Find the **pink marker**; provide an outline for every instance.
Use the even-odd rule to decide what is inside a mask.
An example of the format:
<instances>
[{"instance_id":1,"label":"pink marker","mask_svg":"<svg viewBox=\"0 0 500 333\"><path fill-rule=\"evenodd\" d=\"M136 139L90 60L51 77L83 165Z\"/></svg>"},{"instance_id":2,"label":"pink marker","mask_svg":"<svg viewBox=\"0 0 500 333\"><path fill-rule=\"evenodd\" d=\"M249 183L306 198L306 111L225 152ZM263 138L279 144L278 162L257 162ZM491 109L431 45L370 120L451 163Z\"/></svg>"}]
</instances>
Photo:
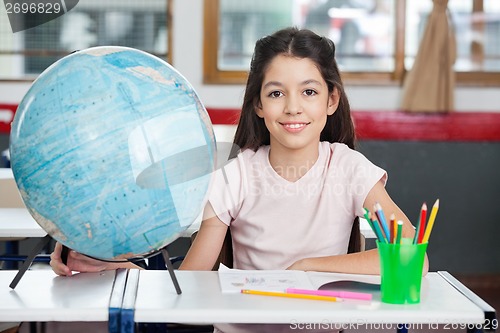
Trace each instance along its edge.
<instances>
[{"instance_id":1,"label":"pink marker","mask_svg":"<svg viewBox=\"0 0 500 333\"><path fill-rule=\"evenodd\" d=\"M346 299L372 300L372 294L366 293L351 292L339 291L315 290L303 289L287 288L286 291L287 293L300 294L314 295L325 296L329 296L338 297Z\"/></svg>"}]
</instances>

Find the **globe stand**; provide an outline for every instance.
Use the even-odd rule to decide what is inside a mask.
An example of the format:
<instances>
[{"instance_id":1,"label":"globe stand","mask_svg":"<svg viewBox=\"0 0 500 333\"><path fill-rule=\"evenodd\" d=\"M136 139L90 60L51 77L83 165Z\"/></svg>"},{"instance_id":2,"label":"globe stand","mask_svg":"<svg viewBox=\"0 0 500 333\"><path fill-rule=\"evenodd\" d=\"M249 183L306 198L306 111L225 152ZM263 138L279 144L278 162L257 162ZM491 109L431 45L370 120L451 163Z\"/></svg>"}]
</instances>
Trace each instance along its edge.
<instances>
[{"instance_id":1,"label":"globe stand","mask_svg":"<svg viewBox=\"0 0 500 333\"><path fill-rule=\"evenodd\" d=\"M181 289L175 274L172 262L170 261L170 257L166 248L166 247L162 249L161 248L161 252L168 271L169 273L177 293L179 296L182 292Z\"/></svg>"},{"instance_id":2,"label":"globe stand","mask_svg":"<svg viewBox=\"0 0 500 333\"><path fill-rule=\"evenodd\" d=\"M10 288L15 289L15 288L19 282L31 265L35 258L50 241L52 239L50 235L47 234L47 235L42 238L35 246L32 251L27 257L22 266L20 267L18 272L12 281L9 286Z\"/></svg>"},{"instance_id":3,"label":"globe stand","mask_svg":"<svg viewBox=\"0 0 500 333\"><path fill-rule=\"evenodd\" d=\"M8 287L15 289L17 285L20 281L26 272L30 267L36 256L45 248L52 238L51 236L47 234L37 243L20 268L18 272ZM162 255L168 271L171 278L177 294L180 295L182 292L174 271L174 268L170 259L169 254L166 247L160 250ZM61 257L64 263L66 261L67 255L69 249L65 246L63 246Z\"/></svg>"}]
</instances>

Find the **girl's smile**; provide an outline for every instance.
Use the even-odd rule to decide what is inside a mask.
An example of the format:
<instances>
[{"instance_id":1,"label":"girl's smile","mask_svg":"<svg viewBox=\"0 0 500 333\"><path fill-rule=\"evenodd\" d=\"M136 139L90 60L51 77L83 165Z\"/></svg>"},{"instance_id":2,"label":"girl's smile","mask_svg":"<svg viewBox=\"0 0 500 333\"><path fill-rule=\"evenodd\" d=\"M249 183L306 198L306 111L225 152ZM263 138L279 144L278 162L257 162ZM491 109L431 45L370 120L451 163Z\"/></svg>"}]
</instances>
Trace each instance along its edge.
<instances>
[{"instance_id":1,"label":"girl's smile","mask_svg":"<svg viewBox=\"0 0 500 333\"><path fill-rule=\"evenodd\" d=\"M311 123L309 122L285 122L281 123L280 121L280 123L286 131L290 132L291 133L297 133L302 131L307 126Z\"/></svg>"}]
</instances>

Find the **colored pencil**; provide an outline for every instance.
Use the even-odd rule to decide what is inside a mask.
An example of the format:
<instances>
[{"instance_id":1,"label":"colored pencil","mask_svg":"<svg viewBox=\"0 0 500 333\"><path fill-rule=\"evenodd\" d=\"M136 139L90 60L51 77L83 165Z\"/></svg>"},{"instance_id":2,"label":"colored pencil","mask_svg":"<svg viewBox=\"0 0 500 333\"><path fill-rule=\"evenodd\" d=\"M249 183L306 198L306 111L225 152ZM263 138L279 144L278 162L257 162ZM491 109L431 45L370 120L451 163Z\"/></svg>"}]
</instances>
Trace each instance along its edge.
<instances>
[{"instance_id":1,"label":"colored pencil","mask_svg":"<svg viewBox=\"0 0 500 333\"><path fill-rule=\"evenodd\" d=\"M340 297L344 299L350 299L371 300L372 298L372 294L366 293L353 292L341 291L319 290L301 289L291 288L287 288L286 291L287 293L298 294L314 295L323 296L327 296Z\"/></svg>"},{"instance_id":2,"label":"colored pencil","mask_svg":"<svg viewBox=\"0 0 500 333\"><path fill-rule=\"evenodd\" d=\"M379 222L374 218L373 213L370 213L370 217L372 222L373 228L378 240L382 243L386 243L388 242L384 235L382 230L381 229Z\"/></svg>"},{"instance_id":3,"label":"colored pencil","mask_svg":"<svg viewBox=\"0 0 500 333\"><path fill-rule=\"evenodd\" d=\"M422 243L427 243L429 239L434 223L439 207L439 199L437 199L432 208L428 223L427 224L424 235L422 241Z\"/></svg>"},{"instance_id":4,"label":"colored pencil","mask_svg":"<svg viewBox=\"0 0 500 333\"><path fill-rule=\"evenodd\" d=\"M413 243L417 244L421 243L423 236L425 228L427 211L427 206L425 202L424 202L421 208L420 214L417 226L416 232Z\"/></svg>"},{"instance_id":5,"label":"colored pencil","mask_svg":"<svg viewBox=\"0 0 500 333\"><path fill-rule=\"evenodd\" d=\"M418 241L419 244L422 243L423 238L426 226L427 210L427 206L425 202L424 203L421 210L420 223L420 228L419 232Z\"/></svg>"},{"instance_id":6,"label":"colored pencil","mask_svg":"<svg viewBox=\"0 0 500 333\"><path fill-rule=\"evenodd\" d=\"M365 214L364 212L364 216L367 222L372 229L373 231L373 224L369 216L370 212L367 208L364 208Z\"/></svg>"},{"instance_id":7,"label":"colored pencil","mask_svg":"<svg viewBox=\"0 0 500 333\"><path fill-rule=\"evenodd\" d=\"M380 204L378 203L376 203L374 207L374 210L379 222L380 222L382 228L384 232L387 239L388 240L390 240L390 234L386 218L385 217L384 213Z\"/></svg>"},{"instance_id":8,"label":"colored pencil","mask_svg":"<svg viewBox=\"0 0 500 333\"><path fill-rule=\"evenodd\" d=\"M366 208L364 208L365 212L364 215L365 219L370 227L372 229L378 239L378 236L375 230L375 228L373 224L373 222L370 216L372 216L371 215L370 211Z\"/></svg>"},{"instance_id":9,"label":"colored pencil","mask_svg":"<svg viewBox=\"0 0 500 333\"><path fill-rule=\"evenodd\" d=\"M397 231L396 235L395 244L399 244L401 243L402 233L403 221L401 220L400 219L397 223Z\"/></svg>"},{"instance_id":10,"label":"colored pencil","mask_svg":"<svg viewBox=\"0 0 500 333\"><path fill-rule=\"evenodd\" d=\"M393 212L390 217L389 227L390 229L390 239L389 243L394 243L396 236L397 228L397 224L395 219L395 215Z\"/></svg>"},{"instance_id":11,"label":"colored pencil","mask_svg":"<svg viewBox=\"0 0 500 333\"><path fill-rule=\"evenodd\" d=\"M311 295L301 294L297 294L281 292L265 291L253 290L243 289L242 288L241 293L248 294L266 296L270 296L283 297L294 298L314 300L331 301L335 302L338 301L342 301L342 299L337 297L327 296Z\"/></svg>"}]
</instances>

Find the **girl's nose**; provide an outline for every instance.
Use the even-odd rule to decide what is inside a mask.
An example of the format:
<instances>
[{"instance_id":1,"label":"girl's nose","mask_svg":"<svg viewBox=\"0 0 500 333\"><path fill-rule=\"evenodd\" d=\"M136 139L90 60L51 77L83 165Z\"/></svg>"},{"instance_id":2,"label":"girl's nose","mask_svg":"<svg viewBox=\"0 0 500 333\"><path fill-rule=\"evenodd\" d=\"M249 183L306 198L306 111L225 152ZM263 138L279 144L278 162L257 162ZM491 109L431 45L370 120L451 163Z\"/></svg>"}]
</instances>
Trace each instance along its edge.
<instances>
[{"instance_id":1,"label":"girl's nose","mask_svg":"<svg viewBox=\"0 0 500 333\"><path fill-rule=\"evenodd\" d=\"M287 114L294 115L302 113L302 107L299 100L297 98L289 97L287 100L287 102L285 111Z\"/></svg>"}]
</instances>

